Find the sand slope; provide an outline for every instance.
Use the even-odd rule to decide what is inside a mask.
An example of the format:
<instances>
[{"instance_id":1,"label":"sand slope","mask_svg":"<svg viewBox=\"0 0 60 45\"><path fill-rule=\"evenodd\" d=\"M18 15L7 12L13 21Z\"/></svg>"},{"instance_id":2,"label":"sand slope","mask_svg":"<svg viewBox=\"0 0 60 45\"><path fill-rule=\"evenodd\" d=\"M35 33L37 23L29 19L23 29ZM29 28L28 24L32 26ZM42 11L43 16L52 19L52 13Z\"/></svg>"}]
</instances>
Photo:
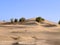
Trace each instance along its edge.
<instances>
[{"instance_id":1,"label":"sand slope","mask_svg":"<svg viewBox=\"0 0 60 45\"><path fill-rule=\"evenodd\" d=\"M25 23L27 24L21 25L18 24L14 25L0 25L0 45L13 45L13 43L17 42L21 45L60 45L60 26L54 23L50 22L46 20L46 21L43 22L45 23L39 23L35 21L33 20L35 19L32 19L27 22Z\"/></svg>"}]
</instances>

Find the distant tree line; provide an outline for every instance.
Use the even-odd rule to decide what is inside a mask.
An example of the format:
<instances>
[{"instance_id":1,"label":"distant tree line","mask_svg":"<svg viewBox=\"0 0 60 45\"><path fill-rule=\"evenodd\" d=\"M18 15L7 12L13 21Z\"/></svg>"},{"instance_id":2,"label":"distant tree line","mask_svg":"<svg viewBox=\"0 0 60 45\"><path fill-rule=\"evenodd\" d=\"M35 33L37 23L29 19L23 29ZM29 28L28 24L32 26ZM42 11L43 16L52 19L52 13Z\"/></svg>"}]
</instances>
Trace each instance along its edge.
<instances>
[{"instance_id":1,"label":"distant tree line","mask_svg":"<svg viewBox=\"0 0 60 45\"><path fill-rule=\"evenodd\" d=\"M11 23L15 23L19 22L24 23L26 22L26 18L23 17L19 19L14 18L16 19L11 19L10 21ZM41 17L36 17L35 21L39 23L45 21L45 19ZM58 24L60 24L60 20L59 19Z\"/></svg>"},{"instance_id":2,"label":"distant tree line","mask_svg":"<svg viewBox=\"0 0 60 45\"><path fill-rule=\"evenodd\" d=\"M15 18L16 19L11 19L11 21L9 22L13 23L22 22L22 23L26 21L26 19L24 18L20 18L19 20Z\"/></svg>"},{"instance_id":3,"label":"distant tree line","mask_svg":"<svg viewBox=\"0 0 60 45\"><path fill-rule=\"evenodd\" d=\"M16 19L11 19L10 22L13 23L18 23L18 22L22 23L26 22L26 18L23 17L19 19L14 18ZM36 17L35 21L37 22L41 22L45 20L44 18L40 17Z\"/></svg>"}]
</instances>

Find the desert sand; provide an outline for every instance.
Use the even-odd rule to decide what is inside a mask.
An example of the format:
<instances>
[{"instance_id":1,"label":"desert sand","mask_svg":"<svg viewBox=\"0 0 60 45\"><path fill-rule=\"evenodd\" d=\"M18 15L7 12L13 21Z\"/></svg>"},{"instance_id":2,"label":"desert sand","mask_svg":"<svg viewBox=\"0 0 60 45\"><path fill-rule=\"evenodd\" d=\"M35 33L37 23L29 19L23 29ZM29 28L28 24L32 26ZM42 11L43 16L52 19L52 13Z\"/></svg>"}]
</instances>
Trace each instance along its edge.
<instances>
[{"instance_id":1,"label":"desert sand","mask_svg":"<svg viewBox=\"0 0 60 45\"><path fill-rule=\"evenodd\" d=\"M60 25L57 24L52 22L47 21L47 20L43 23L39 23L33 20L28 20L30 21L26 22L27 23L23 25L15 24L17 25L10 24L12 25L7 24L9 25L0 25L0 45L15 45L18 41L18 44L16 44L17 45L60 45Z\"/></svg>"}]
</instances>

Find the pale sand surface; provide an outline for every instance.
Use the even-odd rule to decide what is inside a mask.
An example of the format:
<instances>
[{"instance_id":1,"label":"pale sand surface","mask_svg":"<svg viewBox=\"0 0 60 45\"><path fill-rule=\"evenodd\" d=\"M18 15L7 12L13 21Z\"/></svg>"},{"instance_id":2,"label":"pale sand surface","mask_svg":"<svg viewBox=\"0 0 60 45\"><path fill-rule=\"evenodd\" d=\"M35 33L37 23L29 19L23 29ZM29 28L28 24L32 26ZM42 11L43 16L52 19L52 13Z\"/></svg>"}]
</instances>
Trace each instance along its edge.
<instances>
[{"instance_id":1,"label":"pale sand surface","mask_svg":"<svg viewBox=\"0 0 60 45\"><path fill-rule=\"evenodd\" d=\"M21 45L60 45L60 27L59 26L57 27L51 27L53 28L49 27L51 28L47 27L43 27L39 25L37 26L35 26L31 25L33 26L25 25L4 25L0 26L0 45L11 45L16 42L18 41L20 44ZM14 38L19 38L16 40L12 39Z\"/></svg>"},{"instance_id":2,"label":"pale sand surface","mask_svg":"<svg viewBox=\"0 0 60 45\"><path fill-rule=\"evenodd\" d=\"M12 44L16 45L14 43L18 42L19 44L20 45L60 45L60 25L55 24L58 26L54 27L45 27L45 25L49 24L48 25L53 23L51 22L45 21L45 23L44 24L40 23L34 22L34 24L36 23L38 25L34 25L33 24L31 20L32 25L0 25L0 45L14 45ZM28 23L29 23L29 22L28 21Z\"/></svg>"}]
</instances>

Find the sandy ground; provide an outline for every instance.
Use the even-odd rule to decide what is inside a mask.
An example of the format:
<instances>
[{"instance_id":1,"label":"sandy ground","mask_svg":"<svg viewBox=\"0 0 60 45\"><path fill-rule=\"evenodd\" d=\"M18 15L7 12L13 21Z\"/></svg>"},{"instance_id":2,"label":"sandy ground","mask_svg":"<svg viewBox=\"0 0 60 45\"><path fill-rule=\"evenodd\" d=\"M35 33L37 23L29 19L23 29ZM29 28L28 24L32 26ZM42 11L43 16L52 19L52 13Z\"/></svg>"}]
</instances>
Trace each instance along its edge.
<instances>
[{"instance_id":1,"label":"sandy ground","mask_svg":"<svg viewBox=\"0 0 60 45\"><path fill-rule=\"evenodd\" d=\"M60 45L60 27L59 26L55 27L43 27L39 25L38 26L36 25L30 25L32 26L26 25L1 25L0 28L0 45L16 45L14 43L18 42L19 44L20 45ZM17 45L18 45L18 44L17 43Z\"/></svg>"}]
</instances>

